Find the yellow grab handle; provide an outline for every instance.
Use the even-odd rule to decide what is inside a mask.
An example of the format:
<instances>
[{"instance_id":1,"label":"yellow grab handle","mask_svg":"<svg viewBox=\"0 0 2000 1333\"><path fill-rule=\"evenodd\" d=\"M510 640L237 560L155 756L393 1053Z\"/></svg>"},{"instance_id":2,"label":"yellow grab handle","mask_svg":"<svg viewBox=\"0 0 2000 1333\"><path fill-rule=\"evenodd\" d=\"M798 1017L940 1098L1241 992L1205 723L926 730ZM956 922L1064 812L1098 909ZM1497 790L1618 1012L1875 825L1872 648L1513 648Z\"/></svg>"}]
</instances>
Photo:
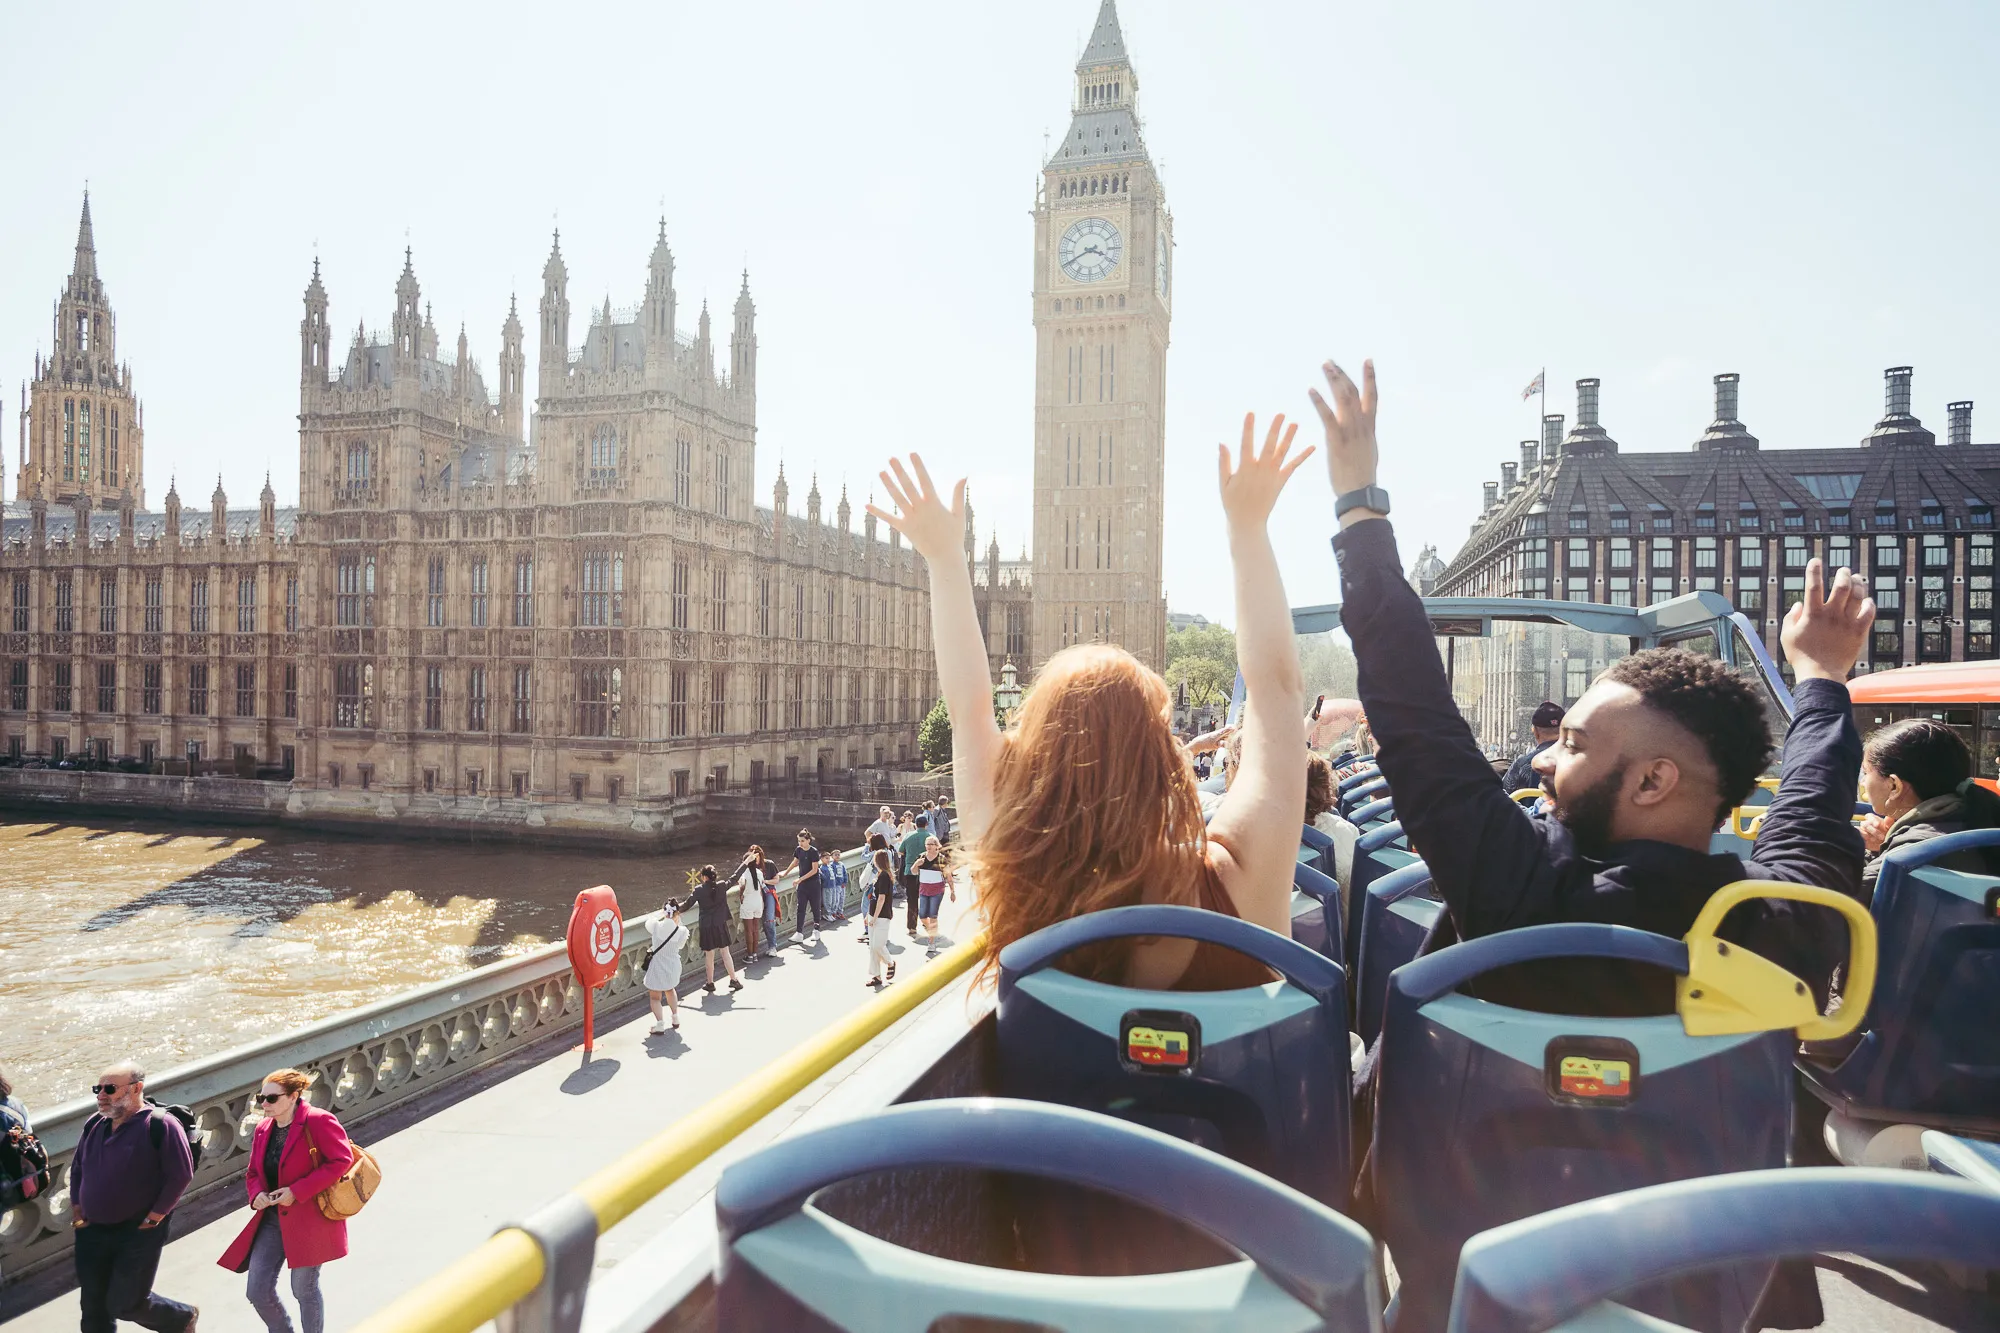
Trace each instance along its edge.
<instances>
[{"instance_id":1,"label":"yellow grab handle","mask_svg":"<svg viewBox=\"0 0 2000 1333\"><path fill-rule=\"evenodd\" d=\"M1540 788L1525 788L1516 790L1510 794L1510 799L1517 803L1532 805L1532 803L1542 798L1546 793Z\"/></svg>"},{"instance_id":2,"label":"yellow grab handle","mask_svg":"<svg viewBox=\"0 0 2000 1333\"><path fill-rule=\"evenodd\" d=\"M1677 1008L1689 1035L1723 1035L1793 1028L1802 1041L1843 1037L1859 1026L1870 1003L1877 970L1876 926L1867 908L1851 897L1821 888L1778 881L1744 880L1723 887L1710 897L1685 938L1689 957L1688 975L1677 980ZM1743 902L1763 898L1786 899L1838 910L1849 926L1850 948L1842 1007L1835 1015L1821 1017L1807 984L1758 954L1715 938L1714 933L1728 913Z\"/></svg>"},{"instance_id":3,"label":"yellow grab handle","mask_svg":"<svg viewBox=\"0 0 2000 1333\"><path fill-rule=\"evenodd\" d=\"M1767 811L1767 806L1740 806L1733 809L1729 817L1729 830L1734 836L1747 840L1754 840L1756 833L1757 823Z\"/></svg>"}]
</instances>

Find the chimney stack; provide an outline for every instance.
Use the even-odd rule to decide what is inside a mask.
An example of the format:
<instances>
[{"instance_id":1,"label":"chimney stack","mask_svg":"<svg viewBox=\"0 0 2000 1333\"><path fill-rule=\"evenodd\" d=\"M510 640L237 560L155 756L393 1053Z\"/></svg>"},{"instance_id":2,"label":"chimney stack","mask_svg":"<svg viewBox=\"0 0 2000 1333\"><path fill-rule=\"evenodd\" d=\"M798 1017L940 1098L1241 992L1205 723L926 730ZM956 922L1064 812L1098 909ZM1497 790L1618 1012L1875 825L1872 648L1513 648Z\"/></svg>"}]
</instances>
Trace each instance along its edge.
<instances>
[{"instance_id":1,"label":"chimney stack","mask_svg":"<svg viewBox=\"0 0 2000 1333\"><path fill-rule=\"evenodd\" d=\"M1924 428L1911 411L1913 367L1899 366L1885 369L1885 416L1863 440L1863 445L1935 445L1935 435Z\"/></svg>"},{"instance_id":2,"label":"chimney stack","mask_svg":"<svg viewBox=\"0 0 2000 1333\"><path fill-rule=\"evenodd\" d=\"M1911 411L1911 383L1914 369L1910 366L1890 367L1885 373L1885 415L1890 417L1909 416Z\"/></svg>"},{"instance_id":3,"label":"chimney stack","mask_svg":"<svg viewBox=\"0 0 2000 1333\"><path fill-rule=\"evenodd\" d=\"M1552 467L1559 457L1561 444L1564 434L1565 417L1561 414L1546 414L1542 419L1542 456Z\"/></svg>"},{"instance_id":4,"label":"chimney stack","mask_svg":"<svg viewBox=\"0 0 2000 1333\"><path fill-rule=\"evenodd\" d=\"M1576 381L1576 408L1578 429L1598 426L1598 414L1600 379L1592 377Z\"/></svg>"},{"instance_id":5,"label":"chimney stack","mask_svg":"<svg viewBox=\"0 0 2000 1333\"><path fill-rule=\"evenodd\" d=\"M1505 462L1500 465L1501 477L1501 492L1503 496L1511 496L1517 487L1516 465L1511 462Z\"/></svg>"},{"instance_id":6,"label":"chimney stack","mask_svg":"<svg viewBox=\"0 0 2000 1333\"><path fill-rule=\"evenodd\" d=\"M1482 516L1492 511L1498 505L1498 483L1489 481L1482 484L1483 494Z\"/></svg>"},{"instance_id":7,"label":"chimney stack","mask_svg":"<svg viewBox=\"0 0 2000 1333\"><path fill-rule=\"evenodd\" d=\"M1972 444L1971 427L1971 416L1973 405L1971 400L1948 403L1948 431L1947 444L1955 446Z\"/></svg>"},{"instance_id":8,"label":"chimney stack","mask_svg":"<svg viewBox=\"0 0 2000 1333\"><path fill-rule=\"evenodd\" d=\"M1715 418L1718 423L1729 423L1738 421L1740 376L1735 373L1725 373L1714 376L1715 404Z\"/></svg>"},{"instance_id":9,"label":"chimney stack","mask_svg":"<svg viewBox=\"0 0 2000 1333\"><path fill-rule=\"evenodd\" d=\"M1521 475L1525 478L1536 471L1537 465L1538 446L1537 441L1531 439L1522 441L1520 445L1520 463Z\"/></svg>"}]
</instances>

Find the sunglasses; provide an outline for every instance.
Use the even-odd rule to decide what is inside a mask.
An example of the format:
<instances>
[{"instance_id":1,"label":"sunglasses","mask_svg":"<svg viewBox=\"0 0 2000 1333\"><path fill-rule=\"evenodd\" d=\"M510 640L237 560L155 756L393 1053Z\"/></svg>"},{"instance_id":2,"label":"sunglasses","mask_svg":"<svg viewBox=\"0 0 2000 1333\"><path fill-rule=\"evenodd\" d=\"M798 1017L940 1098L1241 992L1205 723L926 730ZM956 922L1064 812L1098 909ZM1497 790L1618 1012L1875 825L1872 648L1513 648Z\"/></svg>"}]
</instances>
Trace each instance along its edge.
<instances>
[{"instance_id":1,"label":"sunglasses","mask_svg":"<svg viewBox=\"0 0 2000 1333\"><path fill-rule=\"evenodd\" d=\"M274 1104L282 1100L290 1094L285 1093L275 1094L268 1094L258 1093L252 1099L259 1103L267 1105Z\"/></svg>"},{"instance_id":2,"label":"sunglasses","mask_svg":"<svg viewBox=\"0 0 2000 1333\"><path fill-rule=\"evenodd\" d=\"M93 1084L89 1090L95 1095L111 1095L115 1094L131 1084L122 1085L109 1083Z\"/></svg>"}]
</instances>

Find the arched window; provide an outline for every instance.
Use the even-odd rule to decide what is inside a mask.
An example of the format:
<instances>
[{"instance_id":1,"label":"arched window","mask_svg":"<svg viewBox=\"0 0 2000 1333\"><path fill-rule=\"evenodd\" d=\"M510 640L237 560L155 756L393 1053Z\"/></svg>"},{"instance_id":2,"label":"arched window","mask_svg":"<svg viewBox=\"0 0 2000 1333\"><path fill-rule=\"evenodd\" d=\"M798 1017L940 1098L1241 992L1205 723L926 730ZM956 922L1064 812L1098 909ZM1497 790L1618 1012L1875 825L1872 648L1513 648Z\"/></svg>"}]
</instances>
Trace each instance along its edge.
<instances>
[{"instance_id":1,"label":"arched window","mask_svg":"<svg viewBox=\"0 0 2000 1333\"><path fill-rule=\"evenodd\" d=\"M610 486L616 483L618 463L618 441L615 429L609 425L598 425L590 438L588 471L586 477L586 486Z\"/></svg>"},{"instance_id":2,"label":"arched window","mask_svg":"<svg viewBox=\"0 0 2000 1333\"><path fill-rule=\"evenodd\" d=\"M75 443L75 405L74 400L66 399L63 406L64 417L63 441L66 445Z\"/></svg>"}]
</instances>

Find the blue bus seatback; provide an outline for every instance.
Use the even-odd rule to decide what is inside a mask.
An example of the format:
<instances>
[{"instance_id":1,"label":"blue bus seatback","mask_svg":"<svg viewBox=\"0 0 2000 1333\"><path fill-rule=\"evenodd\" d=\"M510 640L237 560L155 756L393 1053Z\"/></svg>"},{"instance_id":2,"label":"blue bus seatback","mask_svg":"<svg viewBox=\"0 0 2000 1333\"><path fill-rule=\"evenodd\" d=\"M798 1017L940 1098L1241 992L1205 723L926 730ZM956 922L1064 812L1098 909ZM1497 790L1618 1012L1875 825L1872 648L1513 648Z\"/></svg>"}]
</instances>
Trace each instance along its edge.
<instances>
[{"instance_id":1,"label":"blue bus seatback","mask_svg":"<svg viewBox=\"0 0 2000 1333\"><path fill-rule=\"evenodd\" d=\"M1351 1085L1345 978L1340 964L1272 931L1225 914L1177 905L1107 909L1069 919L1008 945L1001 953L996 1026L1000 1093L1119 1116L1210 1148L1341 1210L1349 1205ZM1150 936L1189 939L1234 949L1267 966L1282 979L1230 991L1152 991L1106 984L1065 973L1053 965L1081 946Z\"/></svg>"},{"instance_id":2,"label":"blue bus seatback","mask_svg":"<svg viewBox=\"0 0 2000 1333\"><path fill-rule=\"evenodd\" d=\"M1393 800L1385 795L1380 798L1359 806L1346 816L1351 822L1364 831L1371 827L1387 824L1395 819Z\"/></svg>"},{"instance_id":3,"label":"blue bus seatback","mask_svg":"<svg viewBox=\"0 0 2000 1333\"><path fill-rule=\"evenodd\" d=\"M1829 891L1747 880L1718 890L1683 941L1621 926L1572 923L1519 928L1449 946L1391 974L1382 1036L1372 1158L1379 1228L1403 1279L1395 1327L1401 1332L1442 1328L1460 1246L1480 1231L1567 1204L1672 1180L1787 1165L1791 1130L1792 1055L1800 1035L1836 1035L1841 1023L1819 1017L1808 989L1767 961L1713 937L1726 910L1754 897L1785 897L1842 909L1854 936L1849 964L1860 993L1873 983L1874 931L1857 903ZM1525 961L1608 958L1676 973L1679 1015L1616 1019L1540 1013L1480 1001L1460 989L1489 972ZM1670 1284L1633 1301L1652 1314L1707 1322L1742 1298L1753 1302L1769 1271L1722 1273Z\"/></svg>"},{"instance_id":4,"label":"blue bus seatback","mask_svg":"<svg viewBox=\"0 0 2000 1333\"><path fill-rule=\"evenodd\" d=\"M1844 1112L1869 1119L1905 1121L1988 1136L2000 1134L2000 999L2000 878L1947 869L1936 862L1966 852L2000 848L2000 830L1984 829L1950 835L1892 851L1884 857L1870 910L1880 938L1880 974L1860 1039L1843 1061L1829 1069L1807 1059L1799 1067L1816 1095Z\"/></svg>"},{"instance_id":5,"label":"blue bus seatback","mask_svg":"<svg viewBox=\"0 0 2000 1333\"><path fill-rule=\"evenodd\" d=\"M1333 837L1310 824L1302 824L1297 861L1312 866L1329 877L1337 875L1337 852Z\"/></svg>"},{"instance_id":6,"label":"blue bus seatback","mask_svg":"<svg viewBox=\"0 0 2000 1333\"><path fill-rule=\"evenodd\" d=\"M1302 861L1294 866L1291 938L1338 964L1344 964L1343 911L1338 881L1311 864Z\"/></svg>"},{"instance_id":7,"label":"blue bus seatback","mask_svg":"<svg viewBox=\"0 0 2000 1333\"><path fill-rule=\"evenodd\" d=\"M1622 1293L1678 1272L1828 1253L1856 1253L1892 1263L1958 1264L1976 1270L2000 1268L2000 1197L1968 1185L1905 1171L1801 1168L1744 1172L1649 1187L1534 1217L1472 1237L1462 1250L1449 1333L1572 1333L1623 1328L1668 1333L1669 1326L1637 1319L1611 1301Z\"/></svg>"},{"instance_id":8,"label":"blue bus seatback","mask_svg":"<svg viewBox=\"0 0 2000 1333\"><path fill-rule=\"evenodd\" d=\"M1382 876L1414 863L1419 859L1411 850L1400 823L1392 822L1363 831L1357 841L1346 897L1344 936L1348 952L1348 963L1351 979L1357 968L1363 909L1368 888Z\"/></svg>"},{"instance_id":9,"label":"blue bus seatback","mask_svg":"<svg viewBox=\"0 0 2000 1333\"><path fill-rule=\"evenodd\" d=\"M1390 974L1416 957L1445 905L1438 899L1426 866L1419 860L1376 879L1367 889L1361 908L1360 939L1356 956L1354 994L1355 1030L1371 1046L1380 1033Z\"/></svg>"},{"instance_id":10,"label":"blue bus seatback","mask_svg":"<svg viewBox=\"0 0 2000 1333\"><path fill-rule=\"evenodd\" d=\"M1171 1333L1218 1328L1379 1332L1381 1300L1371 1237L1351 1220L1214 1154L1108 1117L1045 1104L982 1098L921 1101L785 1138L724 1168L714 1195L720 1253L714 1326L720 1333L917 1333L948 1326L1113 1330L1119 1333ZM1059 1198L1116 1199L1131 1233L1115 1241L1191 1236L1208 1256L1196 1267L1140 1252L1140 1265L1113 1265L1112 1273L1021 1269L1007 1253L965 1253L960 1196L974 1196L970 1211L1009 1213L1010 1190L993 1182L1020 1182ZM995 1231L1013 1232L1004 1215Z\"/></svg>"},{"instance_id":11,"label":"blue bus seatback","mask_svg":"<svg viewBox=\"0 0 2000 1333\"><path fill-rule=\"evenodd\" d=\"M1387 778L1377 775L1338 794L1339 808L1344 817L1352 818L1353 811L1375 800L1386 798L1389 794Z\"/></svg>"}]
</instances>

